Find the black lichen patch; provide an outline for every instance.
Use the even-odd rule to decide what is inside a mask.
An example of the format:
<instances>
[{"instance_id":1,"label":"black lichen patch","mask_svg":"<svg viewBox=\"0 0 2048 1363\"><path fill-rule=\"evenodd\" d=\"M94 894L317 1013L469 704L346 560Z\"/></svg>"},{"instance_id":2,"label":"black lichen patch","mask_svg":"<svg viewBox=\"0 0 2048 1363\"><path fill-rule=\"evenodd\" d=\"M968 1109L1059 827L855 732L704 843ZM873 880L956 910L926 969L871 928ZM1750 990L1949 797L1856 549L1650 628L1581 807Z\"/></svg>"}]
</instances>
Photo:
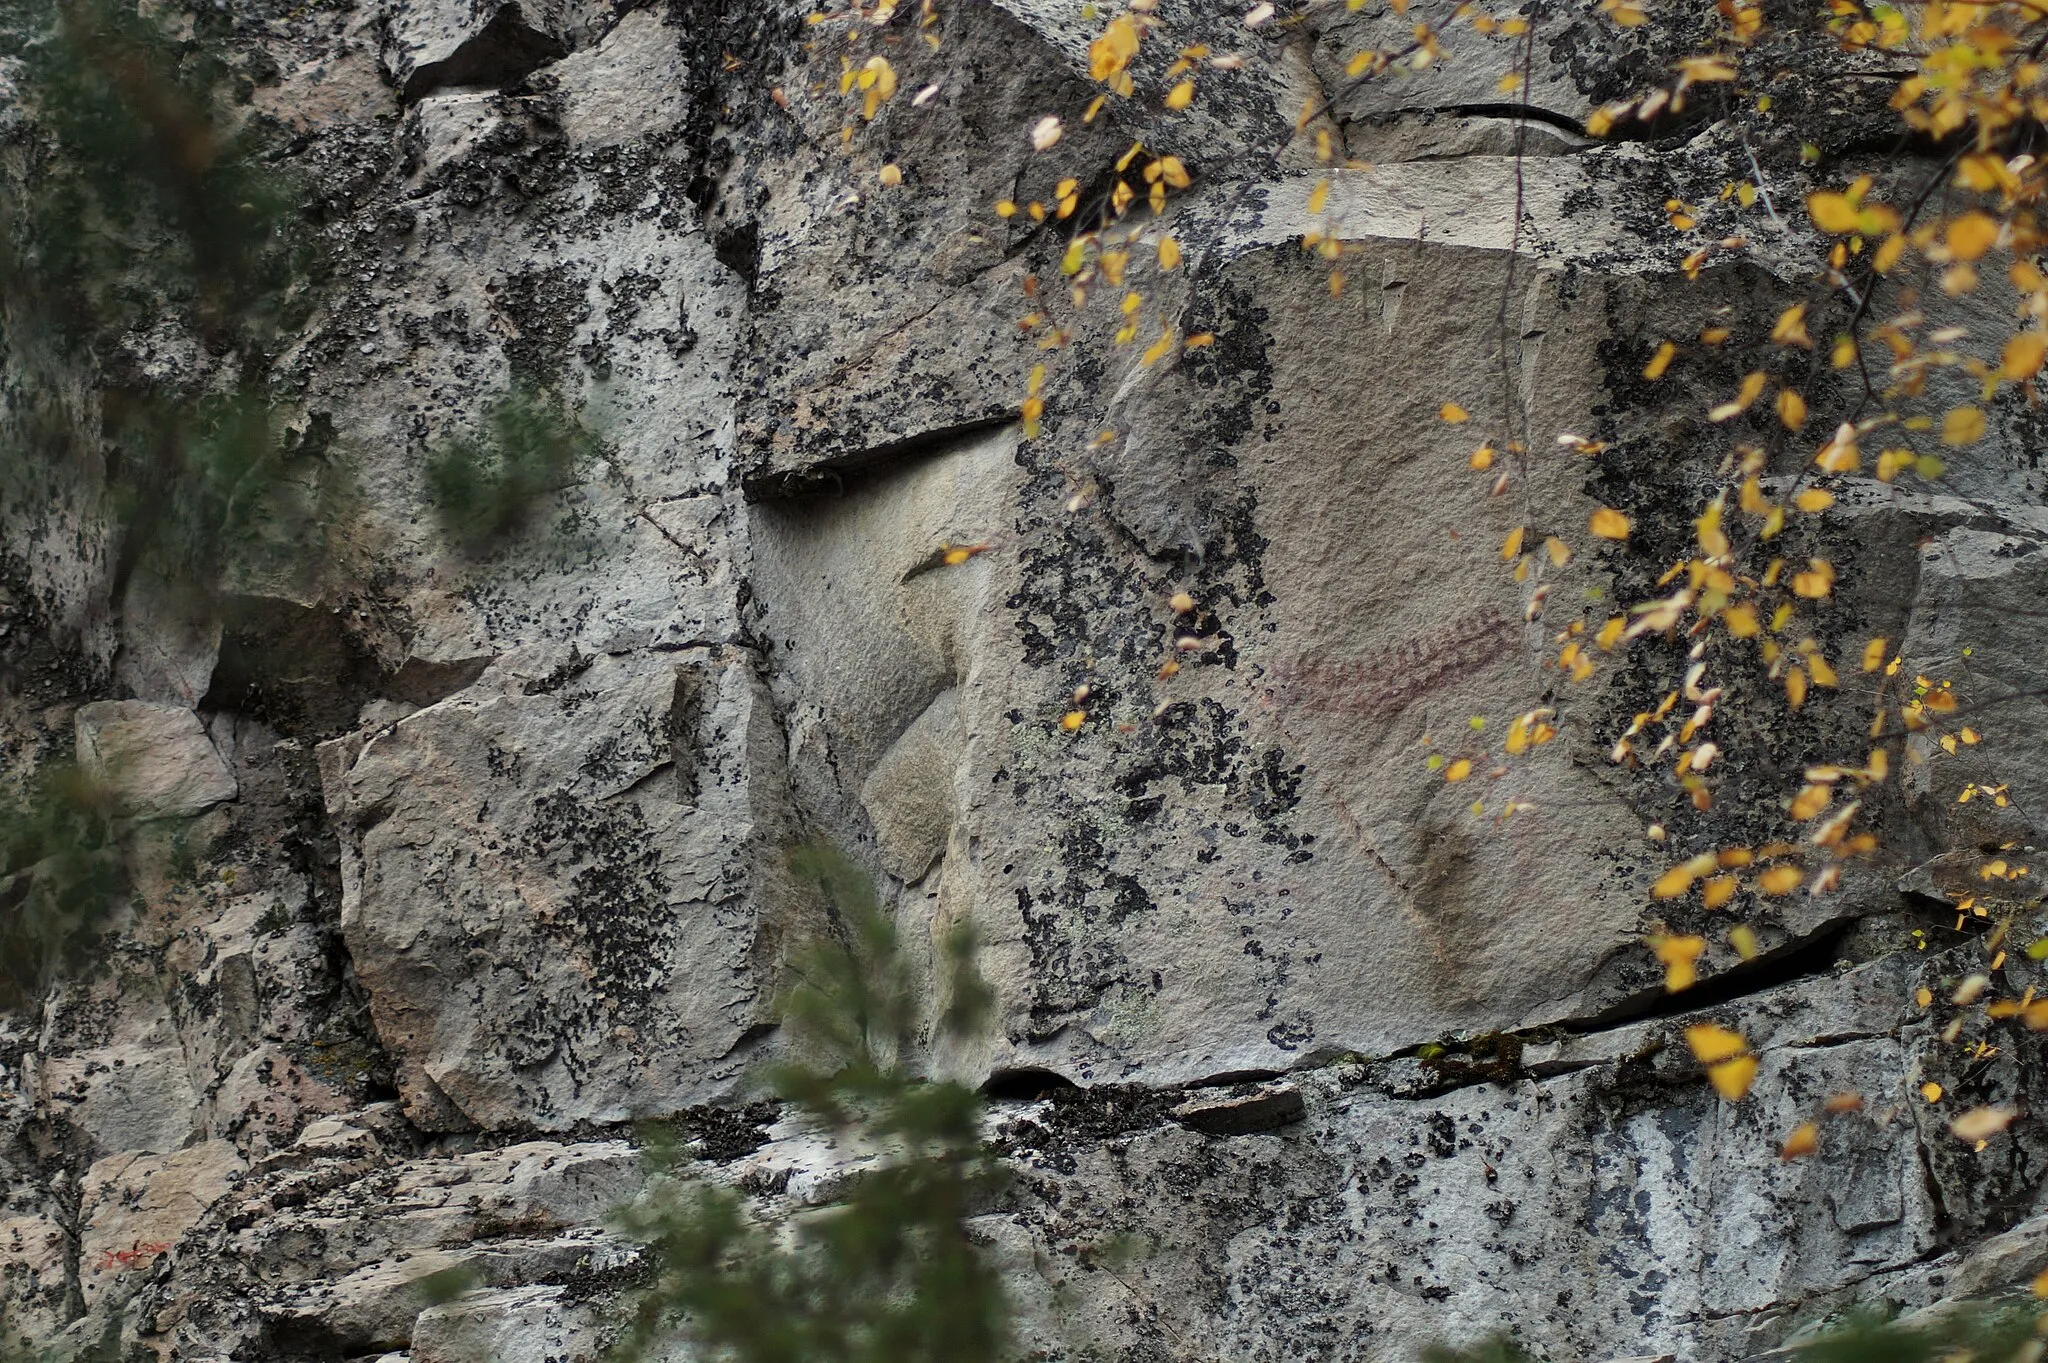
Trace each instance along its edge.
<instances>
[{"instance_id":1,"label":"black lichen patch","mask_svg":"<svg viewBox=\"0 0 2048 1363\"><path fill-rule=\"evenodd\" d=\"M1002 1153L1052 1152L1105 1141L1171 1124L1172 1110L1185 1096L1178 1089L1157 1089L1139 1085L1108 1084L1081 1088L1058 1088L1049 1093L1049 1108L1040 1119L1025 1124L997 1149Z\"/></svg>"},{"instance_id":2,"label":"black lichen patch","mask_svg":"<svg viewBox=\"0 0 2048 1363\"><path fill-rule=\"evenodd\" d=\"M542 390L559 384L578 329L589 319L587 280L569 265L559 264L511 275L493 289L496 304L516 326L519 333L504 343L513 382Z\"/></svg>"},{"instance_id":3,"label":"black lichen patch","mask_svg":"<svg viewBox=\"0 0 2048 1363\"><path fill-rule=\"evenodd\" d=\"M1452 1044L1423 1047L1417 1054L1424 1068L1441 1087L1435 1091L1447 1091L1482 1083L1512 1084L1528 1076L1521 1063L1525 1040L1517 1035L1503 1032L1484 1035Z\"/></svg>"},{"instance_id":4,"label":"black lichen patch","mask_svg":"<svg viewBox=\"0 0 2048 1363\"><path fill-rule=\"evenodd\" d=\"M782 1108L779 1103L763 1100L733 1108L703 1105L686 1108L664 1119L658 1124L666 1137L685 1145L697 1160L717 1164L729 1163L752 1153L769 1140L768 1128L781 1117Z\"/></svg>"},{"instance_id":5,"label":"black lichen patch","mask_svg":"<svg viewBox=\"0 0 2048 1363\"><path fill-rule=\"evenodd\" d=\"M643 773L668 761L670 756L670 726L667 714L640 710L614 730L603 734L593 743L579 767L579 774L594 785L618 788L639 778Z\"/></svg>"},{"instance_id":6,"label":"black lichen patch","mask_svg":"<svg viewBox=\"0 0 2048 1363\"><path fill-rule=\"evenodd\" d=\"M595 803L565 790L536 800L536 830L530 837L530 853L555 865L576 867L560 911L542 925L543 933L589 967L591 999L562 1021L594 1025L602 1012L629 1026L649 1021L666 980L675 931L671 908L672 891L639 805L630 801Z\"/></svg>"},{"instance_id":7,"label":"black lichen patch","mask_svg":"<svg viewBox=\"0 0 2048 1363\"><path fill-rule=\"evenodd\" d=\"M9 549L0 548L0 687L21 703L43 705L102 692L110 675L105 665L87 653L74 633L56 627L56 620L63 607L54 589L39 583L25 558Z\"/></svg>"}]
</instances>

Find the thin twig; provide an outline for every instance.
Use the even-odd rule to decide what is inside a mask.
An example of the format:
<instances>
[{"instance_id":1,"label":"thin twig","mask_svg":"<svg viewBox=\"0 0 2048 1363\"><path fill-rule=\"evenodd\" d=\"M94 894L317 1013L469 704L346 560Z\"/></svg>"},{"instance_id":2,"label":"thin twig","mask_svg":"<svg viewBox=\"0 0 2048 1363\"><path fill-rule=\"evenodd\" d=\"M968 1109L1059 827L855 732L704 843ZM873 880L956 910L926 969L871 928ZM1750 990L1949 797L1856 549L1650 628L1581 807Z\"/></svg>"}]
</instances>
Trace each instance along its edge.
<instances>
[{"instance_id":1,"label":"thin twig","mask_svg":"<svg viewBox=\"0 0 2048 1363\"><path fill-rule=\"evenodd\" d=\"M1778 212L1765 182L1765 176L1744 130L1741 135L1743 148L1748 159L1759 196L1773 222L1782 230L1790 230Z\"/></svg>"}]
</instances>

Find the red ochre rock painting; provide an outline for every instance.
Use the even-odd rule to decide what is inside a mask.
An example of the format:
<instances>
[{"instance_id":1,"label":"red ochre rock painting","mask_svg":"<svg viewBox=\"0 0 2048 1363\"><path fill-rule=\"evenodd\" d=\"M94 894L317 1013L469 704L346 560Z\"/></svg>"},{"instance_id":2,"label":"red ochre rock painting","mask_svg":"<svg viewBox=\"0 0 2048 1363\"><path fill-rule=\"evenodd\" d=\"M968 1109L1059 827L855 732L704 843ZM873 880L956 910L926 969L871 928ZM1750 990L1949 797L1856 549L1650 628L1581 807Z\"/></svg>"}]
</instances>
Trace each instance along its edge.
<instances>
[{"instance_id":1,"label":"red ochre rock painting","mask_svg":"<svg viewBox=\"0 0 2048 1363\"><path fill-rule=\"evenodd\" d=\"M1303 657L1277 664L1271 672L1270 701L1280 711L1345 715L1392 716L1451 679L1481 667L1515 639L1515 626L1506 616L1491 610L1475 612L1451 621L1445 629L1351 660L1331 660Z\"/></svg>"}]
</instances>

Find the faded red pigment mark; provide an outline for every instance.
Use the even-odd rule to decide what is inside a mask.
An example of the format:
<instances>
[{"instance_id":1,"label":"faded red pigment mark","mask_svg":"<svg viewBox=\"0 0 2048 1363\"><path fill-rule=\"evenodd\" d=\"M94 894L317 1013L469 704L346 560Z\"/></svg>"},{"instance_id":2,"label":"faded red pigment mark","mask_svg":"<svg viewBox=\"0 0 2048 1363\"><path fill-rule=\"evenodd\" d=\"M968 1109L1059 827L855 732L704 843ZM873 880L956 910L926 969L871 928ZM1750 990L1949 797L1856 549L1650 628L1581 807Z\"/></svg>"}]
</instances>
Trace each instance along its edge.
<instances>
[{"instance_id":1,"label":"faded red pigment mark","mask_svg":"<svg viewBox=\"0 0 2048 1363\"><path fill-rule=\"evenodd\" d=\"M1484 665L1515 640L1515 625L1498 612L1480 611L1452 621L1440 633L1414 639L1357 659L1338 661L1302 658L1274 666L1271 701L1282 710L1345 715L1394 715L1450 679Z\"/></svg>"},{"instance_id":2,"label":"faded red pigment mark","mask_svg":"<svg viewBox=\"0 0 2048 1363\"><path fill-rule=\"evenodd\" d=\"M129 1249L103 1251L95 1265L95 1270L100 1272L131 1269L143 1266L148 1262L171 1248L170 1242L138 1242L133 1243Z\"/></svg>"}]
</instances>

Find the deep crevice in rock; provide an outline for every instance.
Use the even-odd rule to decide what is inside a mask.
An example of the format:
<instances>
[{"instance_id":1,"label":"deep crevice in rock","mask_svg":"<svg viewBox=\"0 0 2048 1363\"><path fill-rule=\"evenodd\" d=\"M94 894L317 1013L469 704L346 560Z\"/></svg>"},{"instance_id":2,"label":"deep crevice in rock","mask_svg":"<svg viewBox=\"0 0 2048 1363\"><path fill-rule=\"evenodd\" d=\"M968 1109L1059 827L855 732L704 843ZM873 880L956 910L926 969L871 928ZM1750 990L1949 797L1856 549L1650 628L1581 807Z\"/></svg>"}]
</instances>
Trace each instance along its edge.
<instances>
[{"instance_id":1,"label":"deep crevice in rock","mask_svg":"<svg viewBox=\"0 0 2048 1363\"><path fill-rule=\"evenodd\" d=\"M1036 1067L999 1068L981 1085L980 1092L984 1098L994 1102L1024 1102L1040 1100L1057 1091L1075 1090L1080 1087L1075 1081L1052 1070Z\"/></svg>"},{"instance_id":2,"label":"deep crevice in rock","mask_svg":"<svg viewBox=\"0 0 2048 1363\"><path fill-rule=\"evenodd\" d=\"M1770 991L1800 980L1827 973L1835 964L1839 947L1859 919L1847 917L1828 923L1813 933L1759 956L1755 961L1709 977L1683 991L1672 993L1661 988L1627 998L1592 1016L1552 1024L1553 1029L1576 1035L1593 1034L1631 1024L1690 1014Z\"/></svg>"},{"instance_id":3,"label":"deep crevice in rock","mask_svg":"<svg viewBox=\"0 0 2048 1363\"><path fill-rule=\"evenodd\" d=\"M1511 121L1518 120L1545 125L1578 137L1586 136L1583 124L1569 115L1537 106L1512 103L1476 103L1470 104L1435 106L1424 109L1402 109L1397 114L1345 120L1347 128L1394 121L1397 117L1419 115L1485 118L1496 118Z\"/></svg>"},{"instance_id":4,"label":"deep crevice in rock","mask_svg":"<svg viewBox=\"0 0 2048 1363\"><path fill-rule=\"evenodd\" d=\"M441 88L468 86L506 86L518 82L537 69L567 55L568 49L557 39L528 25L518 4L509 4L496 13L482 31L463 43L443 61L426 64L414 70L404 85L404 97L414 101Z\"/></svg>"},{"instance_id":5,"label":"deep crevice in rock","mask_svg":"<svg viewBox=\"0 0 2048 1363\"><path fill-rule=\"evenodd\" d=\"M749 502L796 501L815 495L841 496L875 477L941 453L967 439L1002 426L1015 419L1015 412L1007 406L951 425L788 470L762 469L744 478L742 488Z\"/></svg>"}]
</instances>

